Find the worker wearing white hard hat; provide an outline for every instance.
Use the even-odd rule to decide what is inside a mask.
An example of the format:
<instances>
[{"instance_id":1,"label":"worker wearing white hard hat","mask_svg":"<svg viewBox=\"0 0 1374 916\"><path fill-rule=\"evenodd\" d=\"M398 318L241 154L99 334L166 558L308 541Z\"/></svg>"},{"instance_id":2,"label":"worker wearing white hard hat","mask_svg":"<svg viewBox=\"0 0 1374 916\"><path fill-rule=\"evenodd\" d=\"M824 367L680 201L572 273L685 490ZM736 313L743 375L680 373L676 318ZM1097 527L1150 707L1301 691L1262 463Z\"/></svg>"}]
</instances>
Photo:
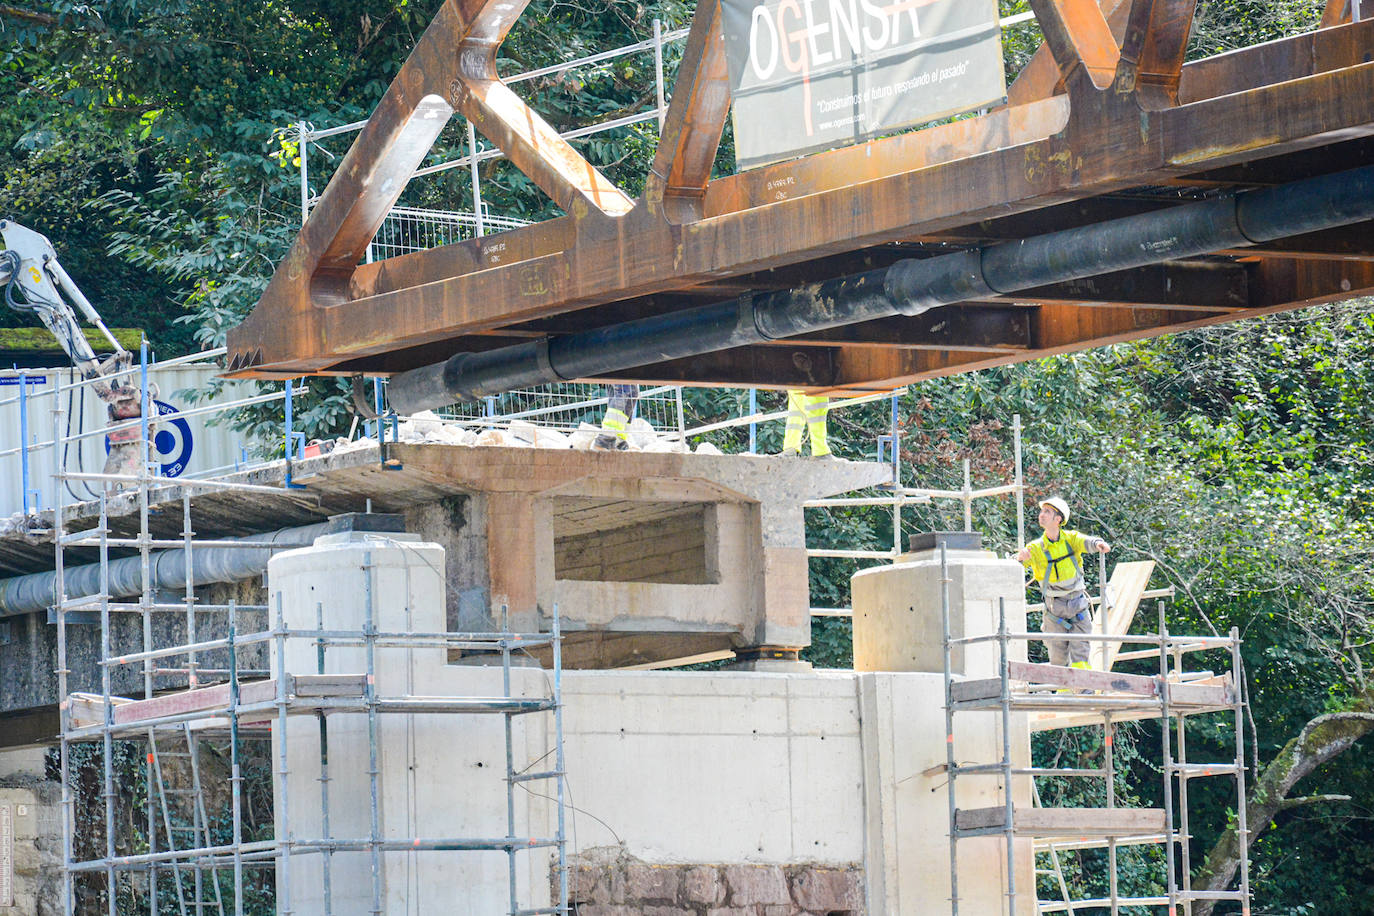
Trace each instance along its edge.
<instances>
[{"instance_id":1,"label":"worker wearing white hard hat","mask_svg":"<svg viewBox=\"0 0 1374 916\"><path fill-rule=\"evenodd\" d=\"M1040 500L1038 520L1045 534L1017 552L1017 559L1029 568L1044 597L1045 605L1041 628L1046 633L1091 633L1092 615L1082 568L1082 555L1089 551L1109 552L1110 546L1105 540L1062 527L1069 521L1070 511L1067 501L1057 495ZM1050 664L1089 668L1089 644L1088 640L1049 640L1047 644Z\"/></svg>"},{"instance_id":2,"label":"worker wearing white hard hat","mask_svg":"<svg viewBox=\"0 0 1374 916\"><path fill-rule=\"evenodd\" d=\"M1060 525L1068 523L1070 516L1070 510L1066 501L1062 497L1055 496L1042 500L1038 503L1038 507L1042 509L1047 506L1057 511L1060 517L1059 521Z\"/></svg>"}]
</instances>

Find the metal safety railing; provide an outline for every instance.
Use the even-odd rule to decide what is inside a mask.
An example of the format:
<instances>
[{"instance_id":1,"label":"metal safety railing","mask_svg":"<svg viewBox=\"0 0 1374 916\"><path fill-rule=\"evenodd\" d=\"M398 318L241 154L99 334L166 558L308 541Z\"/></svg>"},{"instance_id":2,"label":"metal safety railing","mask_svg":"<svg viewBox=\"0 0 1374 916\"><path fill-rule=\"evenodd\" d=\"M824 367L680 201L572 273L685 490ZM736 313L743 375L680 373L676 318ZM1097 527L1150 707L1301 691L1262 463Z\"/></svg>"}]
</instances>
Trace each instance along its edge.
<instances>
[{"instance_id":1,"label":"metal safety railing","mask_svg":"<svg viewBox=\"0 0 1374 916\"><path fill-rule=\"evenodd\" d=\"M438 411L440 416L470 427L506 426L517 420L557 430L574 431L583 423L598 425L608 403L604 385L580 383L564 383L523 389L516 389L499 396L490 396L479 401L456 405ZM680 439L684 434L684 413L681 386L656 386L639 389L634 417L645 420L656 433Z\"/></svg>"},{"instance_id":2,"label":"metal safety railing","mask_svg":"<svg viewBox=\"0 0 1374 916\"><path fill-rule=\"evenodd\" d=\"M905 553L903 542L903 510L908 507L929 505L936 500L950 500L962 503L964 531L973 532L972 506L976 500L1011 495L1015 508L1019 547L1025 543L1024 503L1022 497L1024 490L1022 458L1022 426L1020 414L1014 415L1012 424L1014 464L1014 476L1011 483L974 489L971 479L971 462L966 459L962 462L963 486L957 490L936 488L906 487L901 484L902 460L900 451L899 392L891 393L890 433L879 438L878 461L888 460L892 467L892 481L875 495L848 496L810 500L803 504L806 509L819 509L866 506L887 508L891 512L892 546L886 550L829 548L807 548L807 556L813 558L841 558L861 560L884 560L896 564ZM810 612L815 617L852 617L852 608L829 608L812 606ZM842 403L861 403L875 398L871 397Z\"/></svg>"}]
</instances>

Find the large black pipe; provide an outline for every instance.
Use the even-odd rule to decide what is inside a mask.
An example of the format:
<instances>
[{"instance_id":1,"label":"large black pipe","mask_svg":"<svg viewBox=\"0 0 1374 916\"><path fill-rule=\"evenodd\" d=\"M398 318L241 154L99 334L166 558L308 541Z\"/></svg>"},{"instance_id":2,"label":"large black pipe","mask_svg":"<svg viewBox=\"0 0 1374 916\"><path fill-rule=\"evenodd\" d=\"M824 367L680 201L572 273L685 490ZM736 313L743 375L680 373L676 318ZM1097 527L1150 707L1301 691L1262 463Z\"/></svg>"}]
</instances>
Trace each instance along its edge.
<instances>
[{"instance_id":1,"label":"large black pipe","mask_svg":"<svg viewBox=\"0 0 1374 916\"><path fill-rule=\"evenodd\" d=\"M897 315L918 315L934 307L1033 288L1374 219L1374 165L1270 188L1217 198L974 250L918 260L903 260L885 268L787 291L760 294L486 352L459 354L441 363L398 374L387 387L391 406L403 415L457 401L471 400L519 387L572 380Z\"/></svg>"}]
</instances>

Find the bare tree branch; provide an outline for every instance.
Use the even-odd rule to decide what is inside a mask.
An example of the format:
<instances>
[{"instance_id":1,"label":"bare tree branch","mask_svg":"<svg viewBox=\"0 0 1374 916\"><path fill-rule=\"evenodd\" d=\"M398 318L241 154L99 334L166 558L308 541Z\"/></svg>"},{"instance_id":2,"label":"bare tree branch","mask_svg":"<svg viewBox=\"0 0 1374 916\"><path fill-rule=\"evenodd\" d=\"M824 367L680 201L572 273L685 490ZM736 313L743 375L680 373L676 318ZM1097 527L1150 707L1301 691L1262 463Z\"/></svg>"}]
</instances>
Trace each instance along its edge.
<instances>
[{"instance_id":1,"label":"bare tree branch","mask_svg":"<svg viewBox=\"0 0 1374 916\"><path fill-rule=\"evenodd\" d=\"M1298 735L1284 746L1266 768L1255 783L1246 806L1246 812L1251 844L1258 835L1270 827L1278 812L1306 803L1306 799L1288 799L1288 794L1295 784L1319 766L1342 753L1374 728L1374 692L1366 692L1354 704L1351 710L1318 716L1309 721ZM1231 886L1240 863L1239 837L1236 825L1232 825L1213 846L1192 884L1196 889L1221 890ZM1214 901L1198 901L1193 909L1197 916L1212 916ZM1340 796L1314 796L1310 802L1336 800Z\"/></svg>"},{"instance_id":2,"label":"bare tree branch","mask_svg":"<svg viewBox=\"0 0 1374 916\"><path fill-rule=\"evenodd\" d=\"M58 18L52 14L26 9L8 4L0 3L0 17L16 19L40 25L52 26L58 24Z\"/></svg>"},{"instance_id":3,"label":"bare tree branch","mask_svg":"<svg viewBox=\"0 0 1374 916\"><path fill-rule=\"evenodd\" d=\"M1307 796L1283 800L1279 807L1279 811L1287 811L1295 808L1330 802L1345 801L1351 801L1353 797L1346 795L1330 795Z\"/></svg>"}]
</instances>

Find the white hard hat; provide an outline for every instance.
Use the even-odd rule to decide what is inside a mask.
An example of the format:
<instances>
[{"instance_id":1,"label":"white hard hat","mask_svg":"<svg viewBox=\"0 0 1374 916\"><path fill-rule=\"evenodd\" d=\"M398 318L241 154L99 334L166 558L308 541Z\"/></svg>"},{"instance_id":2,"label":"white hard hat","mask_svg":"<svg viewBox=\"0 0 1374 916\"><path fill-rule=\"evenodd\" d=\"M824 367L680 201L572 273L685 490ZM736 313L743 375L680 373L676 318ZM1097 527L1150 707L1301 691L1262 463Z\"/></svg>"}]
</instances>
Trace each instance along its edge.
<instances>
[{"instance_id":1,"label":"white hard hat","mask_svg":"<svg viewBox=\"0 0 1374 916\"><path fill-rule=\"evenodd\" d=\"M1066 501L1062 498L1057 496L1041 500L1037 506L1049 506L1058 512L1061 516L1064 523L1068 522L1070 515L1070 510Z\"/></svg>"}]
</instances>

